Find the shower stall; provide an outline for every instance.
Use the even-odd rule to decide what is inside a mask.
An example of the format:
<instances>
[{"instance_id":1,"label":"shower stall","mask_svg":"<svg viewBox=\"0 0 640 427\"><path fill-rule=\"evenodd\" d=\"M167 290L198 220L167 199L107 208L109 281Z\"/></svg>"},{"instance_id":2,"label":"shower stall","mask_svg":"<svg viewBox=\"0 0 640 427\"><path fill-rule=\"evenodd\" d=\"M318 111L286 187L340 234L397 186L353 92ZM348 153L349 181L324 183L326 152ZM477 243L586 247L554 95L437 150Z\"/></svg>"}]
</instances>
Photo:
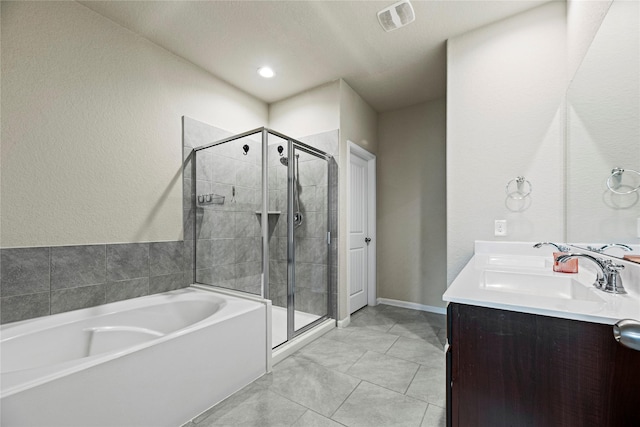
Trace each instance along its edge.
<instances>
[{"instance_id":1,"label":"shower stall","mask_svg":"<svg viewBox=\"0 0 640 427\"><path fill-rule=\"evenodd\" d=\"M190 209L192 216L194 283L208 285L261 296L272 301L272 348L277 347L328 319L335 319L335 281L337 225L336 191L337 187L337 166L333 157L320 149L266 128L261 128L194 147L191 152Z\"/></svg>"}]
</instances>

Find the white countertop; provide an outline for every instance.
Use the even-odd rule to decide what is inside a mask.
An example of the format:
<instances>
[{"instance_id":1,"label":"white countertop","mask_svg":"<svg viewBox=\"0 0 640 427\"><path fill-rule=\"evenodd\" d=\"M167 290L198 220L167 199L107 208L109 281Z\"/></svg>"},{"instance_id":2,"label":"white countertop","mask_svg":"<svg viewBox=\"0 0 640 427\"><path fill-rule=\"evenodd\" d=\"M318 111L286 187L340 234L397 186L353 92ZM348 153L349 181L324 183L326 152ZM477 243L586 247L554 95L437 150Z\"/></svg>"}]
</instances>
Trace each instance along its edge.
<instances>
[{"instance_id":1,"label":"white countertop","mask_svg":"<svg viewBox=\"0 0 640 427\"><path fill-rule=\"evenodd\" d=\"M452 283L443 296L444 301L592 322L607 324L613 324L622 319L640 319L640 265L615 259L626 267L622 274L623 284L627 294L612 294L599 290L592 286L596 276L594 264L588 260L579 259L579 272L575 274L553 272L553 248L532 249L534 242L487 242L477 241L475 247L475 254ZM577 249L573 252L585 252Z\"/></svg>"}]
</instances>

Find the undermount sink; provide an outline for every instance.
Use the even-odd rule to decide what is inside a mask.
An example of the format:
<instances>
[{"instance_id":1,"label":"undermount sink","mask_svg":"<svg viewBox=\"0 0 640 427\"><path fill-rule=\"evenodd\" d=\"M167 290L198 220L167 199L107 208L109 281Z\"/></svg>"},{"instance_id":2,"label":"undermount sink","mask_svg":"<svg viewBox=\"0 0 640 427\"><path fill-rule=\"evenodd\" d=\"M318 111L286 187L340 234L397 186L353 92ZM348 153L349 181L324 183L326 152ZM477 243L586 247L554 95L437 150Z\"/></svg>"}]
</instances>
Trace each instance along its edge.
<instances>
[{"instance_id":1,"label":"undermount sink","mask_svg":"<svg viewBox=\"0 0 640 427\"><path fill-rule=\"evenodd\" d=\"M480 287L487 290L520 294L525 295L571 300L576 300L596 302L605 302L595 293L592 288L579 282L570 276L530 274L489 270L485 270L481 277Z\"/></svg>"}]
</instances>

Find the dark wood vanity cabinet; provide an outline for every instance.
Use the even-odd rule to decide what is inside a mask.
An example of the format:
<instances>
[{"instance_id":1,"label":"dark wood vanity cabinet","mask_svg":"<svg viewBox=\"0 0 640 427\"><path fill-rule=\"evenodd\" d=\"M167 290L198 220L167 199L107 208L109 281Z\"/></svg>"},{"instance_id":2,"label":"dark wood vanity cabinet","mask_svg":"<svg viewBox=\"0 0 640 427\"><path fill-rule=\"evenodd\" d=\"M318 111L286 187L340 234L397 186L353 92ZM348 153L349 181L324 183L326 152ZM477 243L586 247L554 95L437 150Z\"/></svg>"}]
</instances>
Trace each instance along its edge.
<instances>
[{"instance_id":1,"label":"dark wood vanity cabinet","mask_svg":"<svg viewBox=\"0 0 640 427\"><path fill-rule=\"evenodd\" d=\"M447 425L458 427L492 427L507 426L572 427L640 426L640 354L615 342L610 325L599 324L454 303L450 303L448 309L447 392Z\"/></svg>"}]
</instances>

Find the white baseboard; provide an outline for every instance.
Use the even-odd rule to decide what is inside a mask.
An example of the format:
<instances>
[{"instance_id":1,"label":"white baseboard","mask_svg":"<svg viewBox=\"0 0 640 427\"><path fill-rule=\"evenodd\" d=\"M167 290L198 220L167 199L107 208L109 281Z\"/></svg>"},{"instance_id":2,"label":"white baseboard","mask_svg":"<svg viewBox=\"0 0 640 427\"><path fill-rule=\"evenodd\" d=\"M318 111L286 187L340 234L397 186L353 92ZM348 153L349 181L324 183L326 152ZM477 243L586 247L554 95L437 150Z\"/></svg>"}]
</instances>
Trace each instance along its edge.
<instances>
[{"instance_id":1,"label":"white baseboard","mask_svg":"<svg viewBox=\"0 0 640 427\"><path fill-rule=\"evenodd\" d=\"M338 320L337 323L338 328L345 328L349 326L351 317L349 316L342 320Z\"/></svg>"},{"instance_id":2,"label":"white baseboard","mask_svg":"<svg viewBox=\"0 0 640 427\"><path fill-rule=\"evenodd\" d=\"M405 308L446 315L446 308L424 305L416 303L384 298L377 298L377 304L385 304Z\"/></svg>"}]
</instances>

